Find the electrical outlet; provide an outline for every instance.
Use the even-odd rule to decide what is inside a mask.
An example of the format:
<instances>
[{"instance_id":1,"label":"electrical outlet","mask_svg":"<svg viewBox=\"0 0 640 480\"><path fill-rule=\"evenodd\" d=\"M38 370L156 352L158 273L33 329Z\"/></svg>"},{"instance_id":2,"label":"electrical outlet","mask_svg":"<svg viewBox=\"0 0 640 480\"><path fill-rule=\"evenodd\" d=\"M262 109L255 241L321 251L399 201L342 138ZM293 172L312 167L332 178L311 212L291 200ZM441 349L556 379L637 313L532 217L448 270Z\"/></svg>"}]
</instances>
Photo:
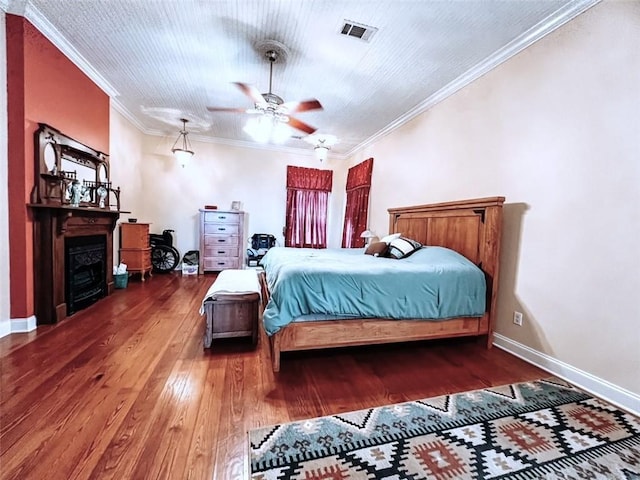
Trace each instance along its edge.
<instances>
[{"instance_id":1,"label":"electrical outlet","mask_svg":"<svg viewBox=\"0 0 640 480\"><path fill-rule=\"evenodd\" d=\"M523 315L521 312L515 311L514 312L513 319L513 323L519 326L522 326L523 322Z\"/></svg>"}]
</instances>

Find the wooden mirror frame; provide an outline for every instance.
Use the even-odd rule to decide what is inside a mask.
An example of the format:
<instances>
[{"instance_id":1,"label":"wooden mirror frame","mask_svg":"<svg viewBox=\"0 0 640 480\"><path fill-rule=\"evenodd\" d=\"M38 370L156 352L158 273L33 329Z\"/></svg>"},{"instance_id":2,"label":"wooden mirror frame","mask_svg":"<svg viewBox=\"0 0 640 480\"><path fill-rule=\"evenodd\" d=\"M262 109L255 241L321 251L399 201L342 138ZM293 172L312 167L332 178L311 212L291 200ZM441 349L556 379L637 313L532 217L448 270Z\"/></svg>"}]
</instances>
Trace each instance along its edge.
<instances>
[{"instance_id":1,"label":"wooden mirror frame","mask_svg":"<svg viewBox=\"0 0 640 480\"><path fill-rule=\"evenodd\" d=\"M91 148L69 137L58 130L41 122L35 136L36 184L33 195L32 203L44 205L56 205L65 206L72 205L67 191L70 185L75 181L79 181L86 191L81 202L78 206L109 209L111 205L111 193L115 194L117 207L119 211L119 189L112 188L109 176L109 159L107 154ZM100 205L100 199L97 194L99 187L104 187L107 191L103 206ZM83 170L90 173L83 175L77 173Z\"/></svg>"}]
</instances>

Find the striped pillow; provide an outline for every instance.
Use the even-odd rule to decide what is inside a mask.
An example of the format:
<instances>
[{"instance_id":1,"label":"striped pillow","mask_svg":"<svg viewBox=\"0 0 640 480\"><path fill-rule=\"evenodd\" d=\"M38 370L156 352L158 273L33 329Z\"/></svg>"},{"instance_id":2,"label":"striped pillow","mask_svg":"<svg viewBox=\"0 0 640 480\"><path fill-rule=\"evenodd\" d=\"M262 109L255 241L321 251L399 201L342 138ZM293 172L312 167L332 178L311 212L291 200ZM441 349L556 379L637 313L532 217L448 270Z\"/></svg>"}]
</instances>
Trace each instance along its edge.
<instances>
[{"instance_id":1,"label":"striped pillow","mask_svg":"<svg viewBox=\"0 0 640 480\"><path fill-rule=\"evenodd\" d=\"M386 257L397 259L401 259L407 257L422 247L422 244L414 240L404 237L400 237L389 242L389 246Z\"/></svg>"}]
</instances>

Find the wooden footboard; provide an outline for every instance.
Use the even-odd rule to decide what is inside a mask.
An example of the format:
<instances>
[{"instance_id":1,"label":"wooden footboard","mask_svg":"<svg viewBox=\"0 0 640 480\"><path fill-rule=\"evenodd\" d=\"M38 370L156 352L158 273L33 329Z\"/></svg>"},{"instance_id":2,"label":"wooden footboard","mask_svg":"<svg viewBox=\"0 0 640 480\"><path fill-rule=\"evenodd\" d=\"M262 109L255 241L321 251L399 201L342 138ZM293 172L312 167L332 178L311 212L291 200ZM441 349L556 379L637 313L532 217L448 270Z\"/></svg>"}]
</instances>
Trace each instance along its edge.
<instances>
[{"instance_id":1,"label":"wooden footboard","mask_svg":"<svg viewBox=\"0 0 640 480\"><path fill-rule=\"evenodd\" d=\"M460 318L444 320L418 320L360 319L346 320L316 321L292 323L270 337L273 372L280 371L280 352L328 348L416 341L430 339L485 335L490 336L488 315L477 318ZM487 347L491 346L490 339Z\"/></svg>"},{"instance_id":2,"label":"wooden footboard","mask_svg":"<svg viewBox=\"0 0 640 480\"><path fill-rule=\"evenodd\" d=\"M424 320L354 319L337 321L293 322L270 337L273 371L280 371L280 352L338 347L390 343L467 336L485 336L487 348L491 348L494 318L497 310L497 290L499 270L499 257L502 223L503 196L469 200L389 209L390 219L389 230L391 234L396 232L430 246L443 246L459 252L480 267L485 274L487 289L487 308L484 316L476 318L459 318L443 320ZM261 279L264 306L268 302L269 292L264 273Z\"/></svg>"}]
</instances>

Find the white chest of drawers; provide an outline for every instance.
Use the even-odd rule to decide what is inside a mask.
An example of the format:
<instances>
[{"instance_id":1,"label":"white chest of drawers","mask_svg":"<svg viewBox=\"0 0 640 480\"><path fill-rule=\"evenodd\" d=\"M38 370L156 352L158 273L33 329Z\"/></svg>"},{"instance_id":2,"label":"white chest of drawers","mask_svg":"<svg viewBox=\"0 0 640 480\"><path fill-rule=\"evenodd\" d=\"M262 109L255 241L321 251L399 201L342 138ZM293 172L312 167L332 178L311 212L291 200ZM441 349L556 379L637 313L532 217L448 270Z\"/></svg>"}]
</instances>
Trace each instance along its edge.
<instances>
[{"instance_id":1,"label":"white chest of drawers","mask_svg":"<svg viewBox=\"0 0 640 480\"><path fill-rule=\"evenodd\" d=\"M221 271L227 269L238 269L243 268L246 249L245 240L246 235L244 230L245 218L245 212L238 211L205 210L200 208L200 266L199 270L202 274L207 271Z\"/></svg>"}]
</instances>

